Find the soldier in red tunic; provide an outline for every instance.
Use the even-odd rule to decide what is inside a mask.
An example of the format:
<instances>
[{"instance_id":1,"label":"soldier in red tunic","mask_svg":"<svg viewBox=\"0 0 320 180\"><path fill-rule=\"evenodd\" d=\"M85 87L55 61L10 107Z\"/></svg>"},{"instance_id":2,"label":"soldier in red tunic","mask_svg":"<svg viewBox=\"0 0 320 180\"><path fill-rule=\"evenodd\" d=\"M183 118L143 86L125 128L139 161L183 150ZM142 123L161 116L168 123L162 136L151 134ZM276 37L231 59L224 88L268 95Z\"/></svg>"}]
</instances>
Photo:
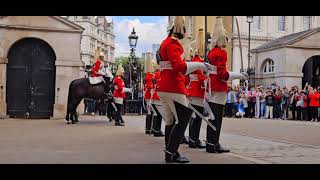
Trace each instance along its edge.
<instances>
[{"instance_id":1,"label":"soldier in red tunic","mask_svg":"<svg viewBox=\"0 0 320 180\"><path fill-rule=\"evenodd\" d=\"M216 22L214 30L211 35L212 38L210 46L212 48L208 55L208 59L210 64L216 66L217 70L216 73L210 73L210 77L207 100L209 101L209 104L215 118L214 120L209 120L216 128L218 130L214 131L207 125L207 138L206 151L210 153L219 153L230 152L229 150L222 148L219 142L220 133L221 129L223 112L223 108L226 102L228 86L227 81L238 79L248 79L248 75L245 73L240 73L227 71L227 53L225 49L228 40L226 34L226 32L223 26L222 17L218 16L216 19Z\"/></svg>"},{"instance_id":2,"label":"soldier in red tunic","mask_svg":"<svg viewBox=\"0 0 320 180\"><path fill-rule=\"evenodd\" d=\"M199 69L207 72L208 68L204 63L198 62L187 62L181 57L184 51L179 41L185 37L186 29L183 16L175 16L174 22L170 28L169 36L163 41L160 47L160 55L161 59L160 63L161 69L160 77L157 86L158 94L162 103L163 111L162 116L166 122L165 131L165 143L166 147L165 154L165 159L167 163L173 162L182 163L190 162L187 158L180 155L178 151L179 146L189 121L193 112L188 106L187 91L185 84L185 75L190 73Z\"/></svg>"},{"instance_id":3,"label":"soldier in red tunic","mask_svg":"<svg viewBox=\"0 0 320 180\"><path fill-rule=\"evenodd\" d=\"M121 111L123 104L123 99L126 98L126 92L132 93L134 91L130 88L126 88L123 80L122 77L124 73L124 70L121 64L120 64L117 71L116 76L114 79L114 92L113 94L115 105L117 109L115 113L115 125L118 126L124 126L124 121L121 115Z\"/></svg>"},{"instance_id":4,"label":"soldier in red tunic","mask_svg":"<svg viewBox=\"0 0 320 180\"><path fill-rule=\"evenodd\" d=\"M155 88L154 87L152 80L153 81L154 74L153 73L152 55L152 53L147 53L146 56L147 56L146 61L145 71L146 73L144 81L145 84L144 89L144 99L147 105L146 123L145 132L147 134L153 133L152 132L152 126L151 128L152 120L152 116L153 116L151 104L151 89Z\"/></svg>"},{"instance_id":5,"label":"soldier in red tunic","mask_svg":"<svg viewBox=\"0 0 320 180\"><path fill-rule=\"evenodd\" d=\"M162 116L160 112L163 112L162 104L158 95L156 87L157 87L157 83L160 77L160 68L159 64L154 66L155 72L152 80L153 84L153 88L154 87L151 91L151 103L153 108L156 112L157 115L154 117L152 130L155 137L160 137L164 136L164 134L161 130L162 120Z\"/></svg>"},{"instance_id":6,"label":"soldier in red tunic","mask_svg":"<svg viewBox=\"0 0 320 180\"><path fill-rule=\"evenodd\" d=\"M204 110L203 104L205 89L204 82L206 79L206 77L201 70L197 70L190 74L186 77L188 85L187 87L188 89L188 94L190 103L196 110L202 114L203 114ZM195 118L192 117L189 124L189 139L188 143L190 148L205 148L205 144L200 141L199 138L199 134L200 132L202 119L201 119L197 114ZM204 44L203 40L204 38L204 34L203 29L199 29L195 44L195 48L193 48L193 57L191 61L192 62L199 62L204 63L205 61L203 59L205 53L204 52Z\"/></svg>"}]
</instances>

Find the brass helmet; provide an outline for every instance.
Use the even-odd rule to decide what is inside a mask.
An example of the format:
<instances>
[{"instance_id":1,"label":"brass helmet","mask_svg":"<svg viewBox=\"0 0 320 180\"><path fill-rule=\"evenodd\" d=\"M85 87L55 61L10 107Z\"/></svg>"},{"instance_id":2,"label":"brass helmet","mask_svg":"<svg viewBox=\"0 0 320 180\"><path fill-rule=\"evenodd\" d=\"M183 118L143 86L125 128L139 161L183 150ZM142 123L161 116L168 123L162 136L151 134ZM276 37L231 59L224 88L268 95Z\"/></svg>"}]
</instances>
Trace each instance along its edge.
<instances>
[{"instance_id":1,"label":"brass helmet","mask_svg":"<svg viewBox=\"0 0 320 180\"><path fill-rule=\"evenodd\" d=\"M228 40L227 34L223 24L223 20L221 16L217 16L216 18L216 22L213 30L211 34L211 38L210 48L215 48L213 47L217 46L221 48L222 48L226 47Z\"/></svg>"},{"instance_id":2,"label":"brass helmet","mask_svg":"<svg viewBox=\"0 0 320 180\"><path fill-rule=\"evenodd\" d=\"M154 71L153 65L153 61L152 59L153 53L149 52L147 52L146 55L145 69L145 73L149 73L147 72L153 73Z\"/></svg>"},{"instance_id":3,"label":"brass helmet","mask_svg":"<svg viewBox=\"0 0 320 180\"><path fill-rule=\"evenodd\" d=\"M186 31L185 20L184 16L177 16L174 18L173 25L173 31L172 29L173 34L177 35L178 39L183 39L185 37Z\"/></svg>"},{"instance_id":4,"label":"brass helmet","mask_svg":"<svg viewBox=\"0 0 320 180\"><path fill-rule=\"evenodd\" d=\"M196 39L194 51L194 55L197 55L203 57L205 56L205 51L204 42L205 44L204 39L205 39L204 32L203 28L200 28L198 31L198 33Z\"/></svg>"}]
</instances>

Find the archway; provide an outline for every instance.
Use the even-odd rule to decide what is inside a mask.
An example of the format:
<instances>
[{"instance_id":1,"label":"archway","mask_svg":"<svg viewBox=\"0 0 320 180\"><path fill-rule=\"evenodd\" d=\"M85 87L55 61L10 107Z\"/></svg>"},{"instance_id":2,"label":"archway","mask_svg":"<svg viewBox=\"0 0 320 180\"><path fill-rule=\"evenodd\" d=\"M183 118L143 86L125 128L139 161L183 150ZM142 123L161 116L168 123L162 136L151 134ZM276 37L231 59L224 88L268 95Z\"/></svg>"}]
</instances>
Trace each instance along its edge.
<instances>
[{"instance_id":1,"label":"archway","mask_svg":"<svg viewBox=\"0 0 320 180\"><path fill-rule=\"evenodd\" d=\"M8 53L7 78L7 114L12 118L43 118L47 119L53 116L53 108L55 97L55 64L56 56L51 46L43 40L35 38L25 38L20 40L19 40L12 45Z\"/></svg>"},{"instance_id":2,"label":"archway","mask_svg":"<svg viewBox=\"0 0 320 180\"><path fill-rule=\"evenodd\" d=\"M317 87L320 86L320 55L316 55L309 58L305 63L303 67L303 71L302 87L304 87L306 83L313 86L313 87Z\"/></svg>"}]
</instances>

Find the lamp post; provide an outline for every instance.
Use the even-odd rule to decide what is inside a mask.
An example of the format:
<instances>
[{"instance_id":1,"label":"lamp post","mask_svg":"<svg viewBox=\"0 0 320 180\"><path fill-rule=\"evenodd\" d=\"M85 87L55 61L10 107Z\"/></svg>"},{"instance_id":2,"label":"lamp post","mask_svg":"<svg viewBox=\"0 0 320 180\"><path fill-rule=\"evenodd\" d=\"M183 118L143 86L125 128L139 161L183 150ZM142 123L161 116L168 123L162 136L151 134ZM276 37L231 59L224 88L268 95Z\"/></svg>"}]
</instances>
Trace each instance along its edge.
<instances>
[{"instance_id":1,"label":"lamp post","mask_svg":"<svg viewBox=\"0 0 320 180\"><path fill-rule=\"evenodd\" d=\"M131 62L136 60L135 53L135 49L137 44L138 36L137 37L134 27L131 33L128 38L129 39L130 51L129 69L130 82L130 86L132 89L132 72L131 68L132 64L133 63ZM133 101L133 92L131 97L132 99Z\"/></svg>"},{"instance_id":2,"label":"lamp post","mask_svg":"<svg viewBox=\"0 0 320 180\"><path fill-rule=\"evenodd\" d=\"M251 32L251 24L253 21L253 16L247 16L247 20L249 27L248 42L248 66L247 71L249 76L248 83L248 87L250 84L250 76L251 72L250 63L250 44L251 36L250 38Z\"/></svg>"}]
</instances>

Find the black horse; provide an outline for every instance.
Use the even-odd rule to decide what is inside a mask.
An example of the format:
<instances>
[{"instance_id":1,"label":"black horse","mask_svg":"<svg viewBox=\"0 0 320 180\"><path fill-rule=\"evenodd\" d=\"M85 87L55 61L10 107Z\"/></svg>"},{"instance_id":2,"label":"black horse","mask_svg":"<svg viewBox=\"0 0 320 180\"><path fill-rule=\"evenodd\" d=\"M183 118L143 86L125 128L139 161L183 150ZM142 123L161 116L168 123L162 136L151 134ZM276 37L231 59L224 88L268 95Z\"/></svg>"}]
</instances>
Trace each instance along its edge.
<instances>
[{"instance_id":1,"label":"black horse","mask_svg":"<svg viewBox=\"0 0 320 180\"><path fill-rule=\"evenodd\" d=\"M69 125L69 120L71 120L72 124L74 124L79 121L78 120L78 116L76 112L76 110L79 104L82 100L84 98L88 98L98 100L102 100L107 99L110 95L112 96L111 90L113 85L111 77L103 76L104 80L105 80L106 84L104 82L98 83L100 84L91 85L89 81L89 78L85 78L77 79L72 81L69 86L68 103L67 107L66 120ZM104 92L108 92L107 94Z\"/></svg>"}]
</instances>

